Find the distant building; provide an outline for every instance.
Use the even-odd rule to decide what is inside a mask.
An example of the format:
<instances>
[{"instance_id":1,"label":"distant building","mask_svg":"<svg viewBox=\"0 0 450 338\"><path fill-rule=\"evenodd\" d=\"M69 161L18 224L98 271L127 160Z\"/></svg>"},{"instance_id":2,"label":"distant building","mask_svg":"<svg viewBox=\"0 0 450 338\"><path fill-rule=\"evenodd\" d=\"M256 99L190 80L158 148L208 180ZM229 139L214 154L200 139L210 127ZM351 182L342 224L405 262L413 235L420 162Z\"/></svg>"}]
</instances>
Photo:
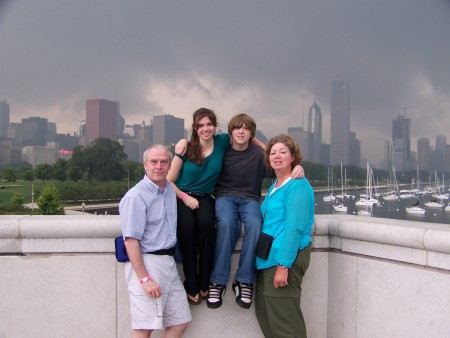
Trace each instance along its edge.
<instances>
[{"instance_id":1,"label":"distant building","mask_svg":"<svg viewBox=\"0 0 450 338\"><path fill-rule=\"evenodd\" d=\"M288 134L294 138L298 145L300 149L302 156L303 160L308 161L312 161L311 158L312 152L313 134L307 131L304 131L302 127L290 127L292 128L288 128Z\"/></svg>"},{"instance_id":2,"label":"distant building","mask_svg":"<svg viewBox=\"0 0 450 338\"><path fill-rule=\"evenodd\" d=\"M392 165L395 166L397 172L406 171L411 170L410 161L410 154L411 150L410 139L410 134L411 120L405 116L399 115L396 120L393 120L392 125Z\"/></svg>"},{"instance_id":3,"label":"distant building","mask_svg":"<svg viewBox=\"0 0 450 338\"><path fill-rule=\"evenodd\" d=\"M0 141L0 165L5 165L10 163L11 145L11 141L6 140L4 141Z\"/></svg>"},{"instance_id":4,"label":"distant building","mask_svg":"<svg viewBox=\"0 0 450 338\"><path fill-rule=\"evenodd\" d=\"M48 122L48 126L46 140L48 142L53 142L56 140L57 130L56 123L52 122Z\"/></svg>"},{"instance_id":5,"label":"distant building","mask_svg":"<svg viewBox=\"0 0 450 338\"><path fill-rule=\"evenodd\" d=\"M39 117L31 117L27 118L22 118L21 123L21 141L23 146L44 146L47 144L48 124L48 119Z\"/></svg>"},{"instance_id":6,"label":"distant building","mask_svg":"<svg viewBox=\"0 0 450 338\"><path fill-rule=\"evenodd\" d=\"M165 114L167 115L154 116L152 120L153 130L153 144L157 144L168 145L175 144L184 137L184 119L175 117L176 116Z\"/></svg>"},{"instance_id":7,"label":"distant building","mask_svg":"<svg viewBox=\"0 0 450 338\"><path fill-rule=\"evenodd\" d=\"M22 134L22 127L21 123L10 123L7 132L7 138L14 139L20 142L21 142Z\"/></svg>"},{"instance_id":8,"label":"distant building","mask_svg":"<svg viewBox=\"0 0 450 338\"><path fill-rule=\"evenodd\" d=\"M445 172L450 173L450 145L446 145L446 157Z\"/></svg>"},{"instance_id":9,"label":"distant building","mask_svg":"<svg viewBox=\"0 0 450 338\"><path fill-rule=\"evenodd\" d=\"M263 143L267 143L268 141L267 137L263 134L263 132L257 129L255 133L255 138L259 140ZM185 131L186 133L186 130Z\"/></svg>"},{"instance_id":10,"label":"distant building","mask_svg":"<svg viewBox=\"0 0 450 338\"><path fill-rule=\"evenodd\" d=\"M322 116L321 109L315 101L314 104L310 108L308 114L308 131L311 135L311 140L310 151L311 149L310 157L310 161L315 163L319 163L320 156L320 152L322 141Z\"/></svg>"},{"instance_id":11,"label":"distant building","mask_svg":"<svg viewBox=\"0 0 450 338\"><path fill-rule=\"evenodd\" d=\"M73 150L73 148L79 145L79 143L80 137L76 136L72 136L68 134L57 134L55 138L55 140L58 144L59 145L59 149L69 150Z\"/></svg>"},{"instance_id":12,"label":"distant building","mask_svg":"<svg viewBox=\"0 0 450 338\"><path fill-rule=\"evenodd\" d=\"M356 133L354 132L350 132L349 137L349 144L350 148L349 163L353 165L358 166L360 165L360 161L361 147L360 142L356 137Z\"/></svg>"},{"instance_id":13,"label":"distant building","mask_svg":"<svg viewBox=\"0 0 450 338\"><path fill-rule=\"evenodd\" d=\"M51 146L29 146L23 147L22 152L22 160L27 162L31 164L35 169L37 165L44 164L54 164L59 157L58 153L59 149L53 145Z\"/></svg>"},{"instance_id":14,"label":"distant building","mask_svg":"<svg viewBox=\"0 0 450 338\"><path fill-rule=\"evenodd\" d=\"M58 152L58 158L61 159L69 160L72 156L73 152L72 150L62 149L61 148Z\"/></svg>"},{"instance_id":15,"label":"distant building","mask_svg":"<svg viewBox=\"0 0 450 338\"><path fill-rule=\"evenodd\" d=\"M420 171L429 171L430 169L430 142L428 138L420 138L417 142L417 159L418 167Z\"/></svg>"},{"instance_id":16,"label":"distant building","mask_svg":"<svg viewBox=\"0 0 450 338\"><path fill-rule=\"evenodd\" d=\"M360 140L361 148L361 157L359 167L365 167L367 162L369 162L371 168L378 169L386 170L390 170L389 163L389 141L382 138L371 137L373 138L365 138Z\"/></svg>"},{"instance_id":17,"label":"distant building","mask_svg":"<svg viewBox=\"0 0 450 338\"><path fill-rule=\"evenodd\" d=\"M139 162L143 162L143 158L142 157L143 153L147 147L143 148L141 142L136 139L120 139L118 142L124 147L124 151L127 155L127 159L131 161Z\"/></svg>"},{"instance_id":18,"label":"distant building","mask_svg":"<svg viewBox=\"0 0 450 338\"><path fill-rule=\"evenodd\" d=\"M2 100L4 101L0 101L0 138L5 138L7 137L7 133L10 121L10 107L6 100Z\"/></svg>"},{"instance_id":19,"label":"distant building","mask_svg":"<svg viewBox=\"0 0 450 338\"><path fill-rule=\"evenodd\" d=\"M446 135L437 135L436 138L436 145L435 149L434 154L433 168L432 169L437 171L442 172L445 170L446 157L446 153L447 139Z\"/></svg>"},{"instance_id":20,"label":"distant building","mask_svg":"<svg viewBox=\"0 0 450 338\"><path fill-rule=\"evenodd\" d=\"M122 136L123 129L123 125L120 127L122 120L120 116L120 103L103 99L88 99L86 102L86 138L92 140L101 137L115 140Z\"/></svg>"},{"instance_id":21,"label":"distant building","mask_svg":"<svg viewBox=\"0 0 450 338\"><path fill-rule=\"evenodd\" d=\"M328 166L330 165L330 144L322 143L320 146L320 152L319 163L323 165Z\"/></svg>"},{"instance_id":22,"label":"distant building","mask_svg":"<svg viewBox=\"0 0 450 338\"><path fill-rule=\"evenodd\" d=\"M332 82L331 112L330 113L331 118L330 135L330 150L331 154L330 163L332 165L337 165L341 163L346 164L350 164L350 82L347 80L337 80Z\"/></svg>"},{"instance_id":23,"label":"distant building","mask_svg":"<svg viewBox=\"0 0 450 338\"><path fill-rule=\"evenodd\" d=\"M75 135L81 138L86 136L86 121L84 120L80 120L82 121L78 121L78 130L76 134L78 135Z\"/></svg>"}]
</instances>

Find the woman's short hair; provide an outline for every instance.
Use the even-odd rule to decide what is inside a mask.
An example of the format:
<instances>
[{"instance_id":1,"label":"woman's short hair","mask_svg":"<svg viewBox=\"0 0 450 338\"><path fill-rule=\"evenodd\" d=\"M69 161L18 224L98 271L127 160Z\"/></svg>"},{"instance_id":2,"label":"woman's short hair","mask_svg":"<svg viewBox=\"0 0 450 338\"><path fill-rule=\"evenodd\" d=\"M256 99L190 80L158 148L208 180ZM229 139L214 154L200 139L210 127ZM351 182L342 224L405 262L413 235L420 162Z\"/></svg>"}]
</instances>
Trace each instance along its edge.
<instances>
[{"instance_id":1,"label":"woman's short hair","mask_svg":"<svg viewBox=\"0 0 450 338\"><path fill-rule=\"evenodd\" d=\"M293 160L291 164L291 169L293 169L296 165L300 165L302 161L301 153L298 145L295 141L290 135L284 134L279 135L271 138L266 145L265 156L265 163L268 168L271 168L269 157L272 147L277 143L283 143L288 148L290 152L293 157Z\"/></svg>"}]
</instances>

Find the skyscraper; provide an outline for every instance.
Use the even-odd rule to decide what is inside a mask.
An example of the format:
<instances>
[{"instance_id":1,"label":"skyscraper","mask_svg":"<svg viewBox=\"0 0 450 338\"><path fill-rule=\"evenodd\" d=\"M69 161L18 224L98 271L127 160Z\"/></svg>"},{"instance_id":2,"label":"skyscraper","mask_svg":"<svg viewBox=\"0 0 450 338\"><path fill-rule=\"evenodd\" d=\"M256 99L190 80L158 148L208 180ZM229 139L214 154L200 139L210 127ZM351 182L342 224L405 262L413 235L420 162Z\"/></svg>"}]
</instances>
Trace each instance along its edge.
<instances>
[{"instance_id":1,"label":"skyscraper","mask_svg":"<svg viewBox=\"0 0 450 338\"><path fill-rule=\"evenodd\" d=\"M320 155L320 150L322 142L322 116L321 109L318 104L315 102L310 108L308 114L308 131L312 136L312 143L310 147L311 151L309 160L315 163L319 163Z\"/></svg>"},{"instance_id":2,"label":"skyscraper","mask_svg":"<svg viewBox=\"0 0 450 338\"><path fill-rule=\"evenodd\" d=\"M39 117L31 117L27 118L23 118L21 121L21 138L23 146L46 146L47 142L48 124L48 119Z\"/></svg>"},{"instance_id":3,"label":"skyscraper","mask_svg":"<svg viewBox=\"0 0 450 338\"><path fill-rule=\"evenodd\" d=\"M434 169L438 171L445 171L446 157L447 136L445 135L437 135L436 137L435 158L434 165Z\"/></svg>"},{"instance_id":4,"label":"skyscraper","mask_svg":"<svg viewBox=\"0 0 450 338\"><path fill-rule=\"evenodd\" d=\"M10 122L10 107L6 100L2 100L4 101L0 101L0 138L6 138L7 136L8 127Z\"/></svg>"},{"instance_id":5,"label":"skyscraper","mask_svg":"<svg viewBox=\"0 0 450 338\"><path fill-rule=\"evenodd\" d=\"M313 140L313 134L307 131L304 131L302 127L292 127L288 128L288 135L292 136L298 145L300 149L302 156L303 160L310 161L312 161L311 157L312 157L311 151Z\"/></svg>"},{"instance_id":6,"label":"skyscraper","mask_svg":"<svg viewBox=\"0 0 450 338\"><path fill-rule=\"evenodd\" d=\"M341 163L346 164L350 164L350 84L348 80L336 80L332 82L331 114L330 139L330 165L337 165Z\"/></svg>"},{"instance_id":7,"label":"skyscraper","mask_svg":"<svg viewBox=\"0 0 450 338\"><path fill-rule=\"evenodd\" d=\"M392 149L392 164L398 172L410 170L410 154L411 150L410 141L410 130L411 120L402 115L399 115L396 120L393 120L392 127L392 138L393 142Z\"/></svg>"},{"instance_id":8,"label":"skyscraper","mask_svg":"<svg viewBox=\"0 0 450 338\"><path fill-rule=\"evenodd\" d=\"M430 169L430 142L428 138L420 138L417 142L417 158L418 166L419 170L425 171L429 171Z\"/></svg>"},{"instance_id":9,"label":"skyscraper","mask_svg":"<svg viewBox=\"0 0 450 338\"><path fill-rule=\"evenodd\" d=\"M86 102L86 138L91 139L95 139L100 137L112 139L117 139L118 135L120 116L120 103L103 99L88 99Z\"/></svg>"},{"instance_id":10,"label":"skyscraper","mask_svg":"<svg viewBox=\"0 0 450 338\"><path fill-rule=\"evenodd\" d=\"M154 116L152 121L153 129L153 144L159 144L166 145L175 144L184 137L184 119L175 117L172 115L164 115Z\"/></svg>"},{"instance_id":11,"label":"skyscraper","mask_svg":"<svg viewBox=\"0 0 450 338\"><path fill-rule=\"evenodd\" d=\"M367 162L369 162L371 168L381 169L386 170L390 170L389 163L389 141L383 138L373 137L368 137L370 138L361 139L361 157L359 166L362 167L366 166Z\"/></svg>"}]
</instances>

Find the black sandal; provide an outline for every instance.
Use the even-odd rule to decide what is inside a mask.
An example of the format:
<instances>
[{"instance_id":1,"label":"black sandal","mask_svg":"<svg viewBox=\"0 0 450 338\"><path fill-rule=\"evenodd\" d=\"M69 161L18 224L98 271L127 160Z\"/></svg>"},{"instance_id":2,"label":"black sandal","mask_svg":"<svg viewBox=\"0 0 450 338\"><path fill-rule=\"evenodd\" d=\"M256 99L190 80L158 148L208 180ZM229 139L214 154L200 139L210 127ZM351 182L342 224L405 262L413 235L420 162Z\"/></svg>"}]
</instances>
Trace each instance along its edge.
<instances>
[{"instance_id":1,"label":"black sandal","mask_svg":"<svg viewBox=\"0 0 450 338\"><path fill-rule=\"evenodd\" d=\"M188 303L192 305L199 305L201 303L202 299L202 296L201 298L200 293L196 294L198 295L193 296L189 294L187 294ZM196 301L195 298L198 297L198 298Z\"/></svg>"}]
</instances>

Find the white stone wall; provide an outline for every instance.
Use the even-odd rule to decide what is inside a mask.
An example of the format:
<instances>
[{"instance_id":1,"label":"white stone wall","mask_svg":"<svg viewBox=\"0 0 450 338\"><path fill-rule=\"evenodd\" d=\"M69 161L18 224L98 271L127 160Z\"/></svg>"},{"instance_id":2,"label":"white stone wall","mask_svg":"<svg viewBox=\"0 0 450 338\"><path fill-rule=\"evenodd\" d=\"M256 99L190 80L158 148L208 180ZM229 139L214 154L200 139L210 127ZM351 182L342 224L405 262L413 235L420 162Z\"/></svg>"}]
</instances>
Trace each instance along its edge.
<instances>
[{"instance_id":1,"label":"white stone wall","mask_svg":"<svg viewBox=\"0 0 450 338\"><path fill-rule=\"evenodd\" d=\"M316 219L313 251L309 268L304 281L301 306L305 316L309 337L450 337L450 225L413 222L342 215L318 215ZM69 216L0 216L0 338L43 337L130 337L127 293L123 276L123 264L115 262L113 238L120 234L118 216L73 215ZM229 284L223 306L215 310L208 309L205 303L191 307L193 320L184 337L262 337L254 313L254 306L249 310L240 309L236 304ZM238 261L237 253L233 258L232 278Z\"/></svg>"}]
</instances>

